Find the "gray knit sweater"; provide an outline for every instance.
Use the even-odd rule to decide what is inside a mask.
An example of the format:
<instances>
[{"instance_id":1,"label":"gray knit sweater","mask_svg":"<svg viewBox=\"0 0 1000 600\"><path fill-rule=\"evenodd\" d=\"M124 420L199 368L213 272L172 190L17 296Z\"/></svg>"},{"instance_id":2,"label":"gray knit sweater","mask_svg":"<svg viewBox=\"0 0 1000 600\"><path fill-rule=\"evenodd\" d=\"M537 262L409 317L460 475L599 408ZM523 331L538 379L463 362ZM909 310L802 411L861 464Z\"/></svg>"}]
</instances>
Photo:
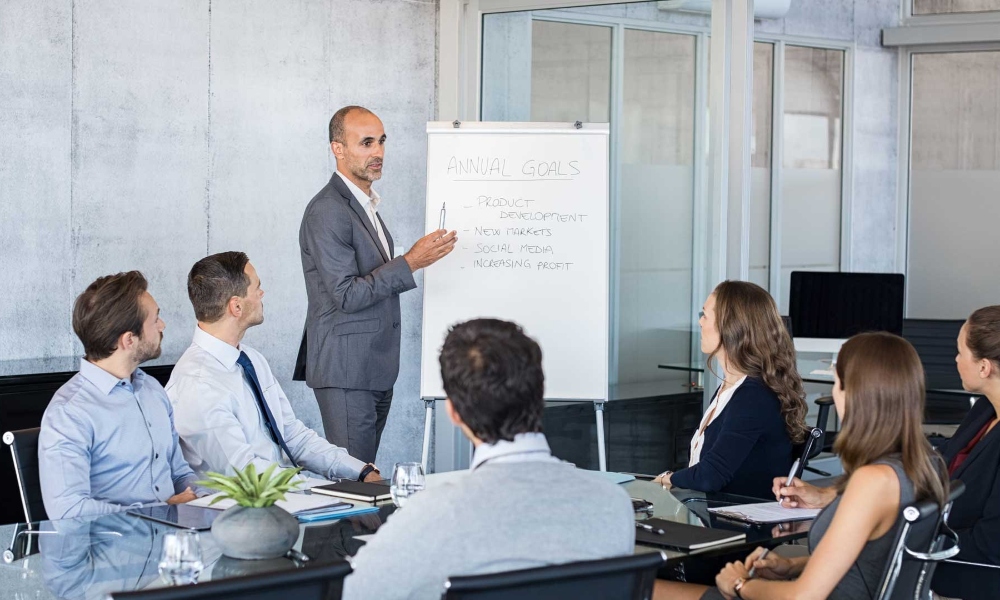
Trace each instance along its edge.
<instances>
[{"instance_id":1,"label":"gray knit sweater","mask_svg":"<svg viewBox=\"0 0 1000 600\"><path fill-rule=\"evenodd\" d=\"M564 562L596 559L633 553L634 545L634 516L629 498L623 489L598 476L560 462L485 463L457 481L433 487L412 497L405 508L392 515L353 560L354 573L346 578L343 599L440 599L447 577L528 568Z\"/></svg>"}]
</instances>

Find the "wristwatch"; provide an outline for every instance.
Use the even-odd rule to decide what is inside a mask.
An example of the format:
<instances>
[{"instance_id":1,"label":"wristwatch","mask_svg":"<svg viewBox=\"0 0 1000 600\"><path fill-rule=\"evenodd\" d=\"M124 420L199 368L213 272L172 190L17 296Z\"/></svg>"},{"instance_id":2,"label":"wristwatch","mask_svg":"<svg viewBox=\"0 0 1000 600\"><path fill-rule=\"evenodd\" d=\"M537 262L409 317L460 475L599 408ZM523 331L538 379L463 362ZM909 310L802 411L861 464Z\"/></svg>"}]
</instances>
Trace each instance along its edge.
<instances>
[{"instance_id":1,"label":"wristwatch","mask_svg":"<svg viewBox=\"0 0 1000 600\"><path fill-rule=\"evenodd\" d=\"M741 589L745 584L747 580L742 577L738 577L735 581L733 585L736 596L742 600Z\"/></svg>"},{"instance_id":2,"label":"wristwatch","mask_svg":"<svg viewBox=\"0 0 1000 600\"><path fill-rule=\"evenodd\" d=\"M368 463L361 471L359 476L357 480L360 482L364 482L365 478L372 472L379 472L377 468L372 464Z\"/></svg>"}]
</instances>

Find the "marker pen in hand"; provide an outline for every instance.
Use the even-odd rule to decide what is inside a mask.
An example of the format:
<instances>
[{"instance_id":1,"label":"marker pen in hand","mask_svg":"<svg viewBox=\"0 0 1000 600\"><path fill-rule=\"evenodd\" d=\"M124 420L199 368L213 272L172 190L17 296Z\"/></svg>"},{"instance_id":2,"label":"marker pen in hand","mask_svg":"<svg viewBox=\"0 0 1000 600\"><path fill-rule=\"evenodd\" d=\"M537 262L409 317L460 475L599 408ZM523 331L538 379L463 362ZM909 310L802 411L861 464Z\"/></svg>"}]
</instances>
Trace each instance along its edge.
<instances>
[{"instance_id":1,"label":"marker pen in hand","mask_svg":"<svg viewBox=\"0 0 1000 600\"><path fill-rule=\"evenodd\" d=\"M439 222L439 229L445 229L445 222L446 214L445 203L443 203L440 213Z\"/></svg>"},{"instance_id":2,"label":"marker pen in hand","mask_svg":"<svg viewBox=\"0 0 1000 600\"><path fill-rule=\"evenodd\" d=\"M797 472L800 464L800 459L796 459L793 464L786 480L783 487L790 487ZM778 503L783 505L784 498L786 497L782 496Z\"/></svg>"}]
</instances>

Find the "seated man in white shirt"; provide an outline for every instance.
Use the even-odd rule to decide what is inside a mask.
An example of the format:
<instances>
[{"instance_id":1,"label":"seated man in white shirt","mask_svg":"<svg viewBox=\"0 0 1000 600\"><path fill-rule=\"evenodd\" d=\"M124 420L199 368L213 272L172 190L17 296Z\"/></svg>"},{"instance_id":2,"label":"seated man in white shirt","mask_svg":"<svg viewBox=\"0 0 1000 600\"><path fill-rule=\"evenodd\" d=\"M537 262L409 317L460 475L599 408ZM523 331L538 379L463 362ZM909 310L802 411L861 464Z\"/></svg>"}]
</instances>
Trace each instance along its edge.
<instances>
[{"instance_id":1,"label":"seated man in white shirt","mask_svg":"<svg viewBox=\"0 0 1000 600\"><path fill-rule=\"evenodd\" d=\"M634 513L626 491L600 476L581 470L552 456L542 429L544 379L539 346L514 323L483 318L456 325L447 335L440 358L448 415L476 447L470 471L450 483L440 483L409 498L404 509L393 514L352 560L354 571L345 581L343 597L347 600L440 599L447 577L511 570L630 554L634 549Z\"/></svg>"},{"instance_id":2,"label":"seated man in white shirt","mask_svg":"<svg viewBox=\"0 0 1000 600\"><path fill-rule=\"evenodd\" d=\"M345 478L369 481L382 479L375 466L351 457L346 450L332 445L296 418L288 401L263 355L240 342L248 329L263 322L263 293L258 275L243 252L224 252L203 258L193 266L188 277L188 292L198 322L192 343L176 364L165 389L174 407L174 420L184 456L195 471L203 475L209 471L231 475L253 462L259 472L276 462L283 468L298 466L327 478Z\"/></svg>"}]
</instances>

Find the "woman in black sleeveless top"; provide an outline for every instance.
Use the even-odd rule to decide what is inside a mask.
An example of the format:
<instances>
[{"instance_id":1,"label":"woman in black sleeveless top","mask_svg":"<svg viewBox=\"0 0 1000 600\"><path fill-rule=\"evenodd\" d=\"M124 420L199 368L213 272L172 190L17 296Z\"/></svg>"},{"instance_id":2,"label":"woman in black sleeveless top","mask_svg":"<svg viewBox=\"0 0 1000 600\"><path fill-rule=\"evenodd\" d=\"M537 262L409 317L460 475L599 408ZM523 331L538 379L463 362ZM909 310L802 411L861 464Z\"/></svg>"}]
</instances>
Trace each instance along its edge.
<instances>
[{"instance_id":1,"label":"woman in black sleeveless top","mask_svg":"<svg viewBox=\"0 0 1000 600\"><path fill-rule=\"evenodd\" d=\"M850 600L874 597L883 570L892 551L892 542L902 522L901 509L913 501L931 498L943 505L947 496L947 477L940 460L936 460L921 430L924 400L924 375L920 360L912 346L900 337L885 333L866 333L851 338L842 348L837 361L833 397L843 426L835 447L846 472L837 486L828 495L796 479L791 487L783 487L782 477L774 480L775 491L788 498L785 504L809 507L826 507L813 524L809 537L811 556L788 559L773 553L760 560L763 549L759 548L744 561L727 565L716 578L717 588L657 581L655 598L741 598L749 600L817 597ZM747 571L755 566L755 577L750 579Z\"/></svg>"}]
</instances>

